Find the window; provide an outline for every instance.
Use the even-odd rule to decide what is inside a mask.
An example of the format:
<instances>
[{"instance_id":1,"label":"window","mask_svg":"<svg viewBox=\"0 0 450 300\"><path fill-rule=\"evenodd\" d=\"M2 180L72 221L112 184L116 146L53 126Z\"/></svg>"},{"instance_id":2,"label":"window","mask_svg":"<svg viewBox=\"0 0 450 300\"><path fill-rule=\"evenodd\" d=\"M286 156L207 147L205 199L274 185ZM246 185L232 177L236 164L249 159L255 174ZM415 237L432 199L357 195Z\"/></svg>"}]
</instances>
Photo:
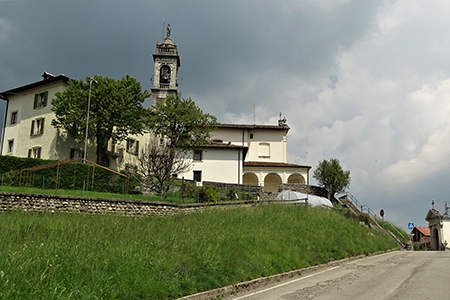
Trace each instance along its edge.
<instances>
[{"instance_id":1,"label":"window","mask_svg":"<svg viewBox=\"0 0 450 300\"><path fill-rule=\"evenodd\" d=\"M201 176L202 178L201 174L202 176L202 171L193 171L194 176L194 180L197 182L201 182Z\"/></svg>"},{"instance_id":2,"label":"window","mask_svg":"<svg viewBox=\"0 0 450 300\"><path fill-rule=\"evenodd\" d=\"M250 133L250 139L253 139L253 133Z\"/></svg>"},{"instance_id":3,"label":"window","mask_svg":"<svg viewBox=\"0 0 450 300\"><path fill-rule=\"evenodd\" d=\"M268 143L259 143L259 157L262 158L270 158L270 144Z\"/></svg>"},{"instance_id":4,"label":"window","mask_svg":"<svg viewBox=\"0 0 450 300\"><path fill-rule=\"evenodd\" d=\"M13 140L8 140L8 151L6 152L11 153L12 153L14 149L14 140L12 139Z\"/></svg>"},{"instance_id":5,"label":"window","mask_svg":"<svg viewBox=\"0 0 450 300\"><path fill-rule=\"evenodd\" d=\"M47 105L48 91L40 93L36 94L35 93L34 105L34 109L39 108L45 107Z\"/></svg>"},{"instance_id":6,"label":"window","mask_svg":"<svg viewBox=\"0 0 450 300\"><path fill-rule=\"evenodd\" d=\"M29 149L28 153L28 157L35 158L41 158L41 147L34 147L30 149Z\"/></svg>"},{"instance_id":7,"label":"window","mask_svg":"<svg viewBox=\"0 0 450 300\"><path fill-rule=\"evenodd\" d=\"M84 156L84 151L77 149L71 148L70 151L70 158L83 158Z\"/></svg>"},{"instance_id":8,"label":"window","mask_svg":"<svg viewBox=\"0 0 450 300\"><path fill-rule=\"evenodd\" d=\"M168 83L170 82L170 78L171 74L170 73L171 71L169 66L165 65L161 67L160 72L160 83Z\"/></svg>"},{"instance_id":9,"label":"window","mask_svg":"<svg viewBox=\"0 0 450 300\"><path fill-rule=\"evenodd\" d=\"M135 154L135 155L138 154L139 150L139 141L129 138L127 140L126 149L128 153Z\"/></svg>"},{"instance_id":10,"label":"window","mask_svg":"<svg viewBox=\"0 0 450 300\"><path fill-rule=\"evenodd\" d=\"M194 154L193 159L196 161L201 161L202 159L202 151L200 150L194 150Z\"/></svg>"},{"instance_id":11,"label":"window","mask_svg":"<svg viewBox=\"0 0 450 300\"><path fill-rule=\"evenodd\" d=\"M11 125L16 124L17 124L18 118L18 112L16 111L14 112L12 112L11 115L10 123Z\"/></svg>"},{"instance_id":12,"label":"window","mask_svg":"<svg viewBox=\"0 0 450 300\"><path fill-rule=\"evenodd\" d=\"M43 134L44 128L44 123L45 119L43 118L40 118L33 120L31 126L31 135L38 135Z\"/></svg>"}]
</instances>

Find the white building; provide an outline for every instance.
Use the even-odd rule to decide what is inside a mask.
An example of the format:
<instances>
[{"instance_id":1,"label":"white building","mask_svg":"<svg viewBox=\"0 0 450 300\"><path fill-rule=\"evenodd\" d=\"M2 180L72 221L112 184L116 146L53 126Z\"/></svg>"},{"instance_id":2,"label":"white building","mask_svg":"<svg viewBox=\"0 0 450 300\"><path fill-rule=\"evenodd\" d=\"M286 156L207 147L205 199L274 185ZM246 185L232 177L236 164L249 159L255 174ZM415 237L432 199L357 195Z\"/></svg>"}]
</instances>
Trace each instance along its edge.
<instances>
[{"instance_id":1,"label":"white building","mask_svg":"<svg viewBox=\"0 0 450 300\"><path fill-rule=\"evenodd\" d=\"M206 181L263 186L266 192L278 192L278 183L288 183L309 184L309 171L312 167L287 163L287 133L289 128L284 121L280 120L278 125L250 125L228 124L219 124L217 131L212 132L211 137L212 142L209 146L193 151L192 155L193 169L189 172L177 176L200 182Z\"/></svg>"},{"instance_id":2,"label":"white building","mask_svg":"<svg viewBox=\"0 0 450 300\"><path fill-rule=\"evenodd\" d=\"M56 117L51 109L51 100L55 98L55 94L65 90L70 79L64 75L55 76L44 71L42 80L0 93L0 99L7 101L0 154L21 157L27 157L57 160L65 160L71 158L84 156L84 143L79 143L51 125L51 121ZM134 136L116 145L109 144L110 167L114 169L120 169L120 165L123 160L135 156L138 152L139 141L143 140L145 136ZM96 163L96 146L90 139L87 150L87 159Z\"/></svg>"},{"instance_id":3,"label":"white building","mask_svg":"<svg viewBox=\"0 0 450 300\"><path fill-rule=\"evenodd\" d=\"M448 250L450 247L450 218L447 212L442 216L436 209L433 208L429 210L425 219L429 224L431 246L431 250Z\"/></svg>"}]
</instances>

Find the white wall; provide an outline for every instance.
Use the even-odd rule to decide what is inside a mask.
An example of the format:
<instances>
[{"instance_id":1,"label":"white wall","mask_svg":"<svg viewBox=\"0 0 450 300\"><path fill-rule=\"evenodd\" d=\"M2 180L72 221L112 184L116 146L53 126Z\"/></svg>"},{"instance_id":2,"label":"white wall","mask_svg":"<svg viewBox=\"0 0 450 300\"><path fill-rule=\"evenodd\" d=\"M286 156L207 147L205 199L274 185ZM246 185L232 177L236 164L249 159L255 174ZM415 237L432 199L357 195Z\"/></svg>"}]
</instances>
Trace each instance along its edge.
<instances>
[{"instance_id":1,"label":"white wall","mask_svg":"<svg viewBox=\"0 0 450 300\"><path fill-rule=\"evenodd\" d=\"M252 130L235 128L220 128L220 129L211 133L211 139L221 139L225 143L231 142L232 144L245 146L249 147L249 149L245 160L248 161L277 162L287 162L287 145L286 138L283 130L267 129L256 129ZM260 143L268 143L270 150L270 157L262 157L259 152ZM250 134L253 134L253 138L250 140Z\"/></svg>"},{"instance_id":2,"label":"white wall","mask_svg":"<svg viewBox=\"0 0 450 300\"><path fill-rule=\"evenodd\" d=\"M202 151L202 161L193 161L192 168L189 172L182 174L178 174L178 179L183 177L186 179L193 180L194 171L202 171L202 181L212 181L230 183L242 183L242 150L233 148L207 148ZM240 161L238 160L239 152L241 152L240 157ZM193 157L193 152L191 152L191 157ZM240 162L241 166L238 166Z\"/></svg>"}]
</instances>

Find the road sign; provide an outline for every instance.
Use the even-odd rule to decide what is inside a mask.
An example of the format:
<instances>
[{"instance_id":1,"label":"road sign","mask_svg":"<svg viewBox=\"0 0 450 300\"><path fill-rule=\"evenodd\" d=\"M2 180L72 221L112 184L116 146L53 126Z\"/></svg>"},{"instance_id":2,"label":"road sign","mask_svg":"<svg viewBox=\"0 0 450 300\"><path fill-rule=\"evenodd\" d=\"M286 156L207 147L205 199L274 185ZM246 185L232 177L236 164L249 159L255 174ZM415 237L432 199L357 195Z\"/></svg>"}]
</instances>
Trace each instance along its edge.
<instances>
[{"instance_id":1,"label":"road sign","mask_svg":"<svg viewBox=\"0 0 450 300\"><path fill-rule=\"evenodd\" d=\"M383 217L384 217L384 211L382 208L380 211L380 216Z\"/></svg>"},{"instance_id":2,"label":"road sign","mask_svg":"<svg viewBox=\"0 0 450 300\"><path fill-rule=\"evenodd\" d=\"M410 230L414 229L415 226L414 223L410 222L409 224L408 222L408 229L412 229Z\"/></svg>"}]
</instances>

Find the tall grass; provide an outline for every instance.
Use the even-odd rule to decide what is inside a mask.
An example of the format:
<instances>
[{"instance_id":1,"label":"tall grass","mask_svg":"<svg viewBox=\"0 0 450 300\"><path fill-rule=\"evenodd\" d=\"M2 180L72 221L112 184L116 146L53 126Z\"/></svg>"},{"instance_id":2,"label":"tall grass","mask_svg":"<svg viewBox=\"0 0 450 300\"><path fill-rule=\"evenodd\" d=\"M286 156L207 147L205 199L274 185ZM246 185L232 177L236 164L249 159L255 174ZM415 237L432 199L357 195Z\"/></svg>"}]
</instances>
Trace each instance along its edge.
<instances>
[{"instance_id":1,"label":"tall grass","mask_svg":"<svg viewBox=\"0 0 450 300\"><path fill-rule=\"evenodd\" d=\"M154 217L134 218L112 215L67 214L63 213L29 213L10 211L0 213L1 236L0 246L0 299L170 299L251 279L327 262L332 258L338 259L353 255L392 248L396 245L387 235L370 229L346 218L336 211L304 206L278 205L266 205L249 208L239 208L223 210L211 209L198 213L168 217Z\"/></svg>"}]
</instances>

